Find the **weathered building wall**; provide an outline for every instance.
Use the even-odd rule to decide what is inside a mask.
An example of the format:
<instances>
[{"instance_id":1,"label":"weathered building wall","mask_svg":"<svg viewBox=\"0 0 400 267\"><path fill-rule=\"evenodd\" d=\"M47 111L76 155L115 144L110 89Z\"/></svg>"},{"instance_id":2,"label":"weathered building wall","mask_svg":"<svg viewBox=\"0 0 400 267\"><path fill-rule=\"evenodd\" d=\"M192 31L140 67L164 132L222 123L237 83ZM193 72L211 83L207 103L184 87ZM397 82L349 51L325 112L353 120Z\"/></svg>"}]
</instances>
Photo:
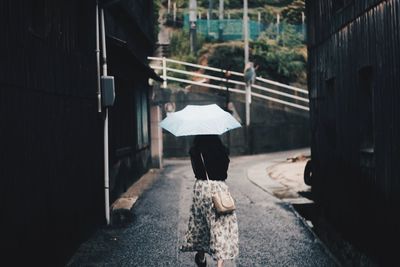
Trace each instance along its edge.
<instances>
[{"instance_id":1,"label":"weathered building wall","mask_svg":"<svg viewBox=\"0 0 400 267\"><path fill-rule=\"evenodd\" d=\"M62 266L77 246L91 234L97 226L104 224L103 133L103 114L97 112L96 35L95 0L79 1L46 0L34 1L9 0L0 2L0 27L1 31L0 54L0 190L2 227L1 242L2 260L10 265L23 266L23 264L46 266ZM148 135L145 130L148 125L147 80L148 74L140 59L150 55L151 39L137 39L135 45L144 51L139 60L119 62L118 57L133 58L131 50L115 48L111 30L107 37L109 64L109 75L115 75L116 87L116 104L110 111L110 136L111 194L112 200L127 186L148 169L150 157ZM109 5L105 16L113 15L117 6ZM114 28L120 27L127 21L118 21ZM143 20L149 16L146 11L141 14ZM153 5L143 2L150 10ZM135 78L135 70L140 78ZM124 80L124 75L131 77Z\"/></svg>"},{"instance_id":2,"label":"weathered building wall","mask_svg":"<svg viewBox=\"0 0 400 267\"><path fill-rule=\"evenodd\" d=\"M399 235L400 222L392 212L399 209L400 197L400 171L398 161L400 154L399 132L400 128L399 92L400 78L400 0L379 1L375 0L334 1L330 0L314 1L306 2L308 23L309 77L309 88L312 144L311 148L313 167L313 190L326 215L350 237L372 250L381 251L377 254L388 255L389 248L380 245Z\"/></svg>"}]
</instances>

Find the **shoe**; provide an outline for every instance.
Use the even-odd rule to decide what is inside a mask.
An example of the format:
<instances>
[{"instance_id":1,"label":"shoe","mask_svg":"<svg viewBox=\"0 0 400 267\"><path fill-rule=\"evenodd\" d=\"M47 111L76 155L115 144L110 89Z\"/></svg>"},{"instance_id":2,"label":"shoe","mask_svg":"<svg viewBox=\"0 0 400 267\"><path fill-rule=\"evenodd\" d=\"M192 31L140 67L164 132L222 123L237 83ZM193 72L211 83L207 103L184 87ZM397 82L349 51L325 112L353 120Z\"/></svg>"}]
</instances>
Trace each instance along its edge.
<instances>
[{"instance_id":1,"label":"shoe","mask_svg":"<svg viewBox=\"0 0 400 267\"><path fill-rule=\"evenodd\" d=\"M200 254L198 253L196 253L195 258L195 263L196 263L198 267L206 267L207 265L207 263L205 255L204 254L204 258L202 259L200 258Z\"/></svg>"}]
</instances>

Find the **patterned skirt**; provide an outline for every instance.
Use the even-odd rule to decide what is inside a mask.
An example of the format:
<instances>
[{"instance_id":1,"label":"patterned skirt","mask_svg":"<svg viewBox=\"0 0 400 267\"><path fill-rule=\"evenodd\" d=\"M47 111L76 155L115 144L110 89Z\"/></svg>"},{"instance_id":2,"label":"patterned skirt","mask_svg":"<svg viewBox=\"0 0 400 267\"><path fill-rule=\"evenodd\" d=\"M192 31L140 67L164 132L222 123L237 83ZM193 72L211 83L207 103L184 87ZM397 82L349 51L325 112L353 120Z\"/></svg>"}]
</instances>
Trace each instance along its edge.
<instances>
[{"instance_id":1,"label":"patterned skirt","mask_svg":"<svg viewBox=\"0 0 400 267\"><path fill-rule=\"evenodd\" d=\"M237 218L235 212L224 215L218 215L215 210L212 203L212 193L220 189L224 191L228 190L227 184L223 181L209 181L196 180L193 191L193 200L190 212L188 227L185 237L184 244L180 247L181 251L203 251L211 255L216 260L228 260L233 259L237 256L239 251L238 246L238 227Z\"/></svg>"}]
</instances>

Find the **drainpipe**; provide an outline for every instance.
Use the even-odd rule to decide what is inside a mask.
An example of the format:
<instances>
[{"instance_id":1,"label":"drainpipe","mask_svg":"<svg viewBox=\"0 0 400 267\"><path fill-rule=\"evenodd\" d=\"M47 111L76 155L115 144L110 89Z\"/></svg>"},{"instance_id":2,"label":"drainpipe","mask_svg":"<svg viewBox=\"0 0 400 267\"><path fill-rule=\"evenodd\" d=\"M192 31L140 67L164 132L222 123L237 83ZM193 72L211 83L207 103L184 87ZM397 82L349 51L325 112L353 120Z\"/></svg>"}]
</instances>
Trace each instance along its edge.
<instances>
[{"instance_id":1,"label":"drainpipe","mask_svg":"<svg viewBox=\"0 0 400 267\"><path fill-rule=\"evenodd\" d=\"M96 54L96 58L97 64L96 63L97 69L97 91L98 107L98 111L100 114L102 110L101 105L101 80L100 75L101 77L100 68L100 44L99 19L99 12L98 1L96 1L96 47L96 51L95 49Z\"/></svg>"},{"instance_id":2,"label":"drainpipe","mask_svg":"<svg viewBox=\"0 0 400 267\"><path fill-rule=\"evenodd\" d=\"M105 214L107 225L111 224L110 223L110 216L109 193L109 155L108 132L108 109L106 106L104 109L105 116L104 121L104 183L105 205ZM101 42L102 58L103 62L102 67L102 76L107 76L107 69L106 46L106 35L105 30L104 13L104 9L100 7L101 31Z\"/></svg>"}]
</instances>

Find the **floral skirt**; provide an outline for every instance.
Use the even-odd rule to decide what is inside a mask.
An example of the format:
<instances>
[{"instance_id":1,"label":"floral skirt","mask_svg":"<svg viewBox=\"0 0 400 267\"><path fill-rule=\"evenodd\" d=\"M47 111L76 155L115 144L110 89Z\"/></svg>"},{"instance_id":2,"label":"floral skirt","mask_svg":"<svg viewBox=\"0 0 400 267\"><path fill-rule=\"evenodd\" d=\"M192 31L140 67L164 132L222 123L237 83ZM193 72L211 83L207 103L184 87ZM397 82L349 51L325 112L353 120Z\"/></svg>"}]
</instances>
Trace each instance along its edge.
<instances>
[{"instance_id":1,"label":"floral skirt","mask_svg":"<svg viewBox=\"0 0 400 267\"><path fill-rule=\"evenodd\" d=\"M188 227L185 237L184 244L181 248L181 251L203 251L211 255L216 260L229 260L235 258L238 254L238 227L237 218L235 212L223 215L218 215L212 204L212 193L220 189L224 191L228 190L227 184L223 181L209 181L196 180L193 191L193 200L190 212Z\"/></svg>"}]
</instances>

